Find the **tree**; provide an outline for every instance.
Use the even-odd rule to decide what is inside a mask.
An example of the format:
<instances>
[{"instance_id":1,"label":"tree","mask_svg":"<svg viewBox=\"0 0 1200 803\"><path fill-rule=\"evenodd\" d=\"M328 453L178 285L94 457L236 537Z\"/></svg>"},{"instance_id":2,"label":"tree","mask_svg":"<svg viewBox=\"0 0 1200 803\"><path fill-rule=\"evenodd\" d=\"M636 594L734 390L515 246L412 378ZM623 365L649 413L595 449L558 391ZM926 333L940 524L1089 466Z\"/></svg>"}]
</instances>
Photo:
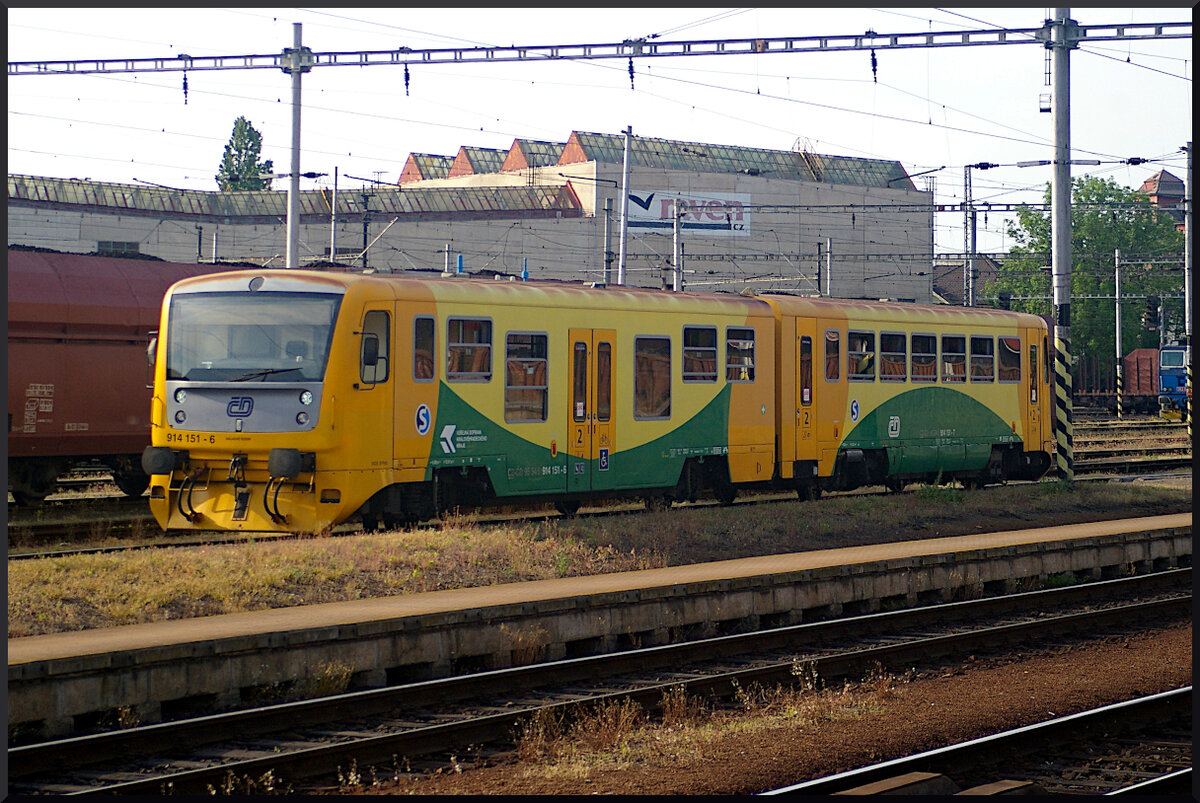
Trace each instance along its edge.
<instances>
[{"instance_id":1,"label":"tree","mask_svg":"<svg viewBox=\"0 0 1200 803\"><path fill-rule=\"evenodd\" d=\"M259 174L272 172L273 168L272 160L258 162L262 143L262 136L244 116L239 116L235 121L231 138L224 151L224 155L218 172L214 178L222 192L266 189L269 179L258 178Z\"/></svg>"},{"instance_id":2,"label":"tree","mask_svg":"<svg viewBox=\"0 0 1200 803\"><path fill-rule=\"evenodd\" d=\"M1072 251L1070 343L1072 355L1115 355L1115 250L1121 249L1122 297L1176 295L1182 293L1182 264L1183 236L1167 213L1158 211L1142 193L1117 185L1112 179L1085 177L1072 180ZM1017 223L1009 222L1008 233L1017 243L1002 264L998 278L986 286L987 294L1011 293L1013 297L1040 296L1045 300L1011 300L1012 309L1049 316L1053 314L1051 259L1051 213L1024 208L1017 210ZM1144 300L1129 298L1122 306L1122 348L1127 353L1135 348L1159 346L1158 335L1140 324ZM1167 299L1167 318L1182 322L1182 300ZM1045 195L1047 205L1052 193L1048 184ZM1161 264L1166 260L1179 260L1177 264Z\"/></svg>"}]
</instances>

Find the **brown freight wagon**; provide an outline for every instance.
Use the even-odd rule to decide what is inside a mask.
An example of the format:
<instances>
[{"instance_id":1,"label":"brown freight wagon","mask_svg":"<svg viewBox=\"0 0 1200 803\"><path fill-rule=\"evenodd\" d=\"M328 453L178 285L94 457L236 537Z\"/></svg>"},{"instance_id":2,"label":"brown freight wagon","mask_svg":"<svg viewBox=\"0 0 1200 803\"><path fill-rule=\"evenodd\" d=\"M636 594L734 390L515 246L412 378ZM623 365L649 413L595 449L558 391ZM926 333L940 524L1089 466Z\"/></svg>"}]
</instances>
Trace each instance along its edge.
<instances>
[{"instance_id":1,"label":"brown freight wagon","mask_svg":"<svg viewBox=\"0 0 1200 803\"><path fill-rule=\"evenodd\" d=\"M110 469L117 485L128 495L141 495L149 481L140 466L141 451L149 444L150 376L147 353L150 332L157 329L165 289L181 278L226 269L219 266L104 257L9 248L7 263L8 295L8 486L18 504L36 503L55 490L59 475L80 464L101 463Z\"/></svg>"}]
</instances>

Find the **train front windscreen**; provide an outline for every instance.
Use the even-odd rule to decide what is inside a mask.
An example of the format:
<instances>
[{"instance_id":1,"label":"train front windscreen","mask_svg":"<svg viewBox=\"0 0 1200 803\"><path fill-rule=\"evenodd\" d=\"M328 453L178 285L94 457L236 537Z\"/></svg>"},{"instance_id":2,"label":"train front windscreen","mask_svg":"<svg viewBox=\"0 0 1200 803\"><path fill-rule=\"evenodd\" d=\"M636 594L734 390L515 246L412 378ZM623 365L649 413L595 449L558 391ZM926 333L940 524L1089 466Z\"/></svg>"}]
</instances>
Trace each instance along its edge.
<instances>
[{"instance_id":1,"label":"train front windscreen","mask_svg":"<svg viewBox=\"0 0 1200 803\"><path fill-rule=\"evenodd\" d=\"M171 300L168 325L166 379L171 380L214 382L276 382L321 381L324 377L335 321L342 297L339 293L216 292L174 295Z\"/></svg>"}]
</instances>

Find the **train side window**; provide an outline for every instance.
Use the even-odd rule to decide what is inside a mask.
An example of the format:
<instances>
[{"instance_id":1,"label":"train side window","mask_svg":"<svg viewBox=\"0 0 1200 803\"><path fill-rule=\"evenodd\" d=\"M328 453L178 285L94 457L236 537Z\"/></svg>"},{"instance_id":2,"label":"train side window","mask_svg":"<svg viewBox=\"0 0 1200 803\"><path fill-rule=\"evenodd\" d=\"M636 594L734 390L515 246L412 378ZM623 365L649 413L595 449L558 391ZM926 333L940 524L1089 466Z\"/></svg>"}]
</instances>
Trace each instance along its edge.
<instances>
[{"instance_id":1,"label":"train side window","mask_svg":"<svg viewBox=\"0 0 1200 803\"><path fill-rule=\"evenodd\" d=\"M670 415L671 395L671 353L669 337L635 337L634 419L647 420L668 419Z\"/></svg>"},{"instance_id":2,"label":"train side window","mask_svg":"<svg viewBox=\"0 0 1200 803\"><path fill-rule=\"evenodd\" d=\"M913 382L935 382L937 378L937 339L935 335L929 334L912 334L911 339L911 378Z\"/></svg>"},{"instance_id":3,"label":"train side window","mask_svg":"<svg viewBox=\"0 0 1200 803\"><path fill-rule=\"evenodd\" d=\"M602 341L597 344L596 355L596 412L597 420L603 422L609 421L611 417L611 387L612 357L612 344L606 341Z\"/></svg>"},{"instance_id":4,"label":"train side window","mask_svg":"<svg viewBox=\"0 0 1200 803\"><path fill-rule=\"evenodd\" d=\"M994 356L995 341L991 336L970 336L970 382L992 382L994 378L995 361Z\"/></svg>"},{"instance_id":5,"label":"train side window","mask_svg":"<svg viewBox=\"0 0 1200 803\"><path fill-rule=\"evenodd\" d=\"M435 369L435 323L432 317L417 317L414 321L413 356L413 379L417 382L433 382Z\"/></svg>"},{"instance_id":6,"label":"train side window","mask_svg":"<svg viewBox=\"0 0 1200 803\"><path fill-rule=\"evenodd\" d=\"M546 420L548 407L548 364L547 353L548 335L540 333L509 332L506 337L505 406L505 421L510 422L534 422Z\"/></svg>"},{"instance_id":7,"label":"train side window","mask_svg":"<svg viewBox=\"0 0 1200 803\"><path fill-rule=\"evenodd\" d=\"M809 406L812 402L813 369L812 338L807 336L802 336L800 345L799 366L799 379L801 394L801 406Z\"/></svg>"},{"instance_id":8,"label":"train side window","mask_svg":"<svg viewBox=\"0 0 1200 803\"><path fill-rule=\"evenodd\" d=\"M741 328L729 327L726 331L727 342L726 355L726 374L728 382L753 382L755 377L755 330L751 328Z\"/></svg>"},{"instance_id":9,"label":"train side window","mask_svg":"<svg viewBox=\"0 0 1200 803\"><path fill-rule=\"evenodd\" d=\"M360 378L363 383L373 384L382 383L388 379L388 369L390 317L386 311L368 311L363 320L360 360Z\"/></svg>"},{"instance_id":10,"label":"train side window","mask_svg":"<svg viewBox=\"0 0 1200 803\"><path fill-rule=\"evenodd\" d=\"M1038 400L1038 355L1037 344L1030 344L1029 349L1030 365L1029 369L1030 383L1030 404L1036 404Z\"/></svg>"},{"instance_id":11,"label":"train side window","mask_svg":"<svg viewBox=\"0 0 1200 803\"><path fill-rule=\"evenodd\" d=\"M875 332L852 331L848 332L847 354L848 358L848 379L853 382L875 382Z\"/></svg>"},{"instance_id":12,"label":"train side window","mask_svg":"<svg viewBox=\"0 0 1200 803\"><path fill-rule=\"evenodd\" d=\"M1051 363L1048 342L1048 337L1043 337L1043 362L1044 384L1049 385L1051 381Z\"/></svg>"},{"instance_id":13,"label":"train side window","mask_svg":"<svg viewBox=\"0 0 1200 803\"><path fill-rule=\"evenodd\" d=\"M966 341L964 336L954 335L943 335L942 340L942 382L949 383L960 383L965 381L966 365Z\"/></svg>"},{"instance_id":14,"label":"train side window","mask_svg":"<svg viewBox=\"0 0 1200 803\"><path fill-rule=\"evenodd\" d=\"M902 333L885 333L880 333L880 377L881 381L902 382L907 379L907 350L906 335Z\"/></svg>"},{"instance_id":15,"label":"train side window","mask_svg":"<svg viewBox=\"0 0 1200 803\"><path fill-rule=\"evenodd\" d=\"M583 341L575 341L573 345L572 360L572 420L576 422L585 422L587 418L587 380L588 376L587 355L587 343Z\"/></svg>"},{"instance_id":16,"label":"train side window","mask_svg":"<svg viewBox=\"0 0 1200 803\"><path fill-rule=\"evenodd\" d=\"M836 330L827 330L825 334L825 379L829 382L836 382L840 380L840 332Z\"/></svg>"},{"instance_id":17,"label":"train side window","mask_svg":"<svg viewBox=\"0 0 1200 803\"><path fill-rule=\"evenodd\" d=\"M492 375L491 361L492 321L485 319L450 318L448 322L447 353L447 381L460 381L489 382Z\"/></svg>"},{"instance_id":18,"label":"train side window","mask_svg":"<svg viewBox=\"0 0 1200 803\"><path fill-rule=\"evenodd\" d=\"M1019 382L1021 378L1021 342L1019 337L1000 337L998 347L998 362L997 379L1001 382Z\"/></svg>"},{"instance_id":19,"label":"train side window","mask_svg":"<svg viewBox=\"0 0 1200 803\"><path fill-rule=\"evenodd\" d=\"M717 382L717 331L715 327L699 327L685 326L683 330L683 382Z\"/></svg>"}]
</instances>

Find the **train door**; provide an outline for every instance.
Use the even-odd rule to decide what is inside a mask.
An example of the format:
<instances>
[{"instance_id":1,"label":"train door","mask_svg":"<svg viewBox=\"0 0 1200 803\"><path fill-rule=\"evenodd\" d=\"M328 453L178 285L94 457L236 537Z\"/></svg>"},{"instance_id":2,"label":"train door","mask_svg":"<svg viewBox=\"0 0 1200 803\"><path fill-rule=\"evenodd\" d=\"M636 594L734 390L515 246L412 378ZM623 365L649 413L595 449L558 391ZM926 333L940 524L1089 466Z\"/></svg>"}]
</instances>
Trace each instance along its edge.
<instances>
[{"instance_id":1,"label":"train door","mask_svg":"<svg viewBox=\"0 0 1200 803\"><path fill-rule=\"evenodd\" d=\"M796 318L796 396L795 400L796 420L796 460L814 460L818 458L816 439L816 423L817 419L814 362L815 358L816 320L809 318Z\"/></svg>"},{"instance_id":2,"label":"train door","mask_svg":"<svg viewBox=\"0 0 1200 803\"><path fill-rule=\"evenodd\" d=\"M615 473L612 469L611 458L615 446L612 404L612 378L615 337L615 330L569 329L571 349L571 386L569 398L568 492L577 492L610 489L615 485Z\"/></svg>"},{"instance_id":3,"label":"train door","mask_svg":"<svg viewBox=\"0 0 1200 803\"><path fill-rule=\"evenodd\" d=\"M386 304L370 304L364 310L358 332L359 368L357 381L354 385L356 392L351 402L353 413L347 426L355 431L353 436L345 440L360 445L361 450L353 458L358 466L374 469L391 468L393 444L393 356L395 339L392 330L392 312Z\"/></svg>"}]
</instances>

